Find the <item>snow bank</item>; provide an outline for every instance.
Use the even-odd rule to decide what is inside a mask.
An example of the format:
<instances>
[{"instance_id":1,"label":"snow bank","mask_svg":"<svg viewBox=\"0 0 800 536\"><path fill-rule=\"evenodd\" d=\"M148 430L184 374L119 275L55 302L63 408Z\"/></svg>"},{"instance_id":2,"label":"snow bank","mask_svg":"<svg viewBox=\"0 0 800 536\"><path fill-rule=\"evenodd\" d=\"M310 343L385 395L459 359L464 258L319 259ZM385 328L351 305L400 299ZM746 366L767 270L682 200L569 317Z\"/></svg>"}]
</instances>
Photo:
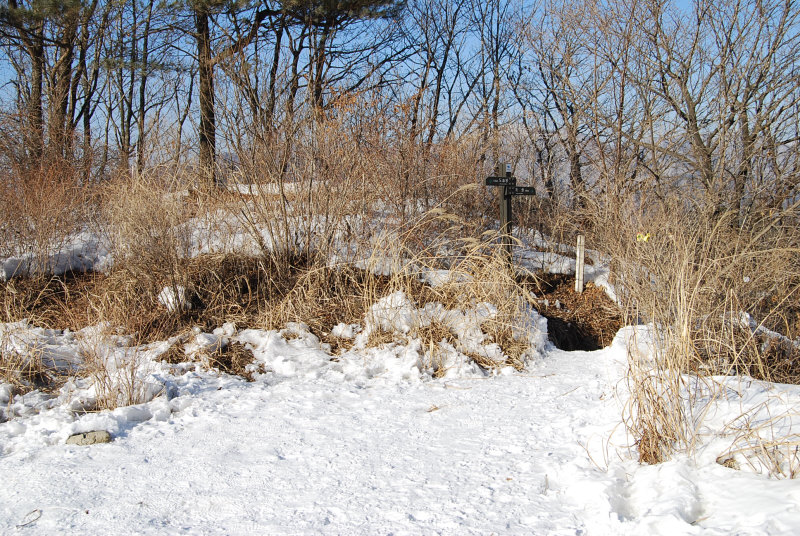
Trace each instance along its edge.
<instances>
[{"instance_id":1,"label":"snow bank","mask_svg":"<svg viewBox=\"0 0 800 536\"><path fill-rule=\"evenodd\" d=\"M42 257L31 253L25 253L0 259L0 281L6 281L18 276L27 276L44 272L58 275L71 271L82 272L103 270L111 263L107 245L98 237L92 233L82 232L70 237L67 242L51 248L51 252Z\"/></svg>"},{"instance_id":2,"label":"snow bank","mask_svg":"<svg viewBox=\"0 0 800 536\"><path fill-rule=\"evenodd\" d=\"M81 368L88 368L87 378L71 378L54 396L39 392L13 397L11 385L3 385L0 393L5 399L5 407L0 409L2 420L16 423L0 427L0 444L5 454L30 445L49 445L61 443L68 435L101 427L116 435L141 422L154 418L165 419L174 406L172 401L195 388L195 382L205 382L216 373L200 369L210 364L202 358L233 341L244 344L253 351L256 363L252 368L255 377L270 384L296 379L314 379L365 386L375 381L382 384L415 383L430 380L435 372L446 378L484 377L489 374L464 353L478 353L502 363L504 357L498 345L486 341L479 324L497 313L489 304L482 304L465 311L449 310L438 304L429 304L420 310L400 291L378 301L369 311L363 325L339 326L334 331L355 340L353 350L336 356L302 323L291 323L282 331L247 329L237 333L234 324L226 324L210 333L197 332L183 348L189 358L193 356L200 362L170 365L160 361L160 356L178 339L135 347L131 338L117 335L105 324L85 328L77 333L36 328L25 322L0 325L0 338L6 350L25 355L34 351L44 364L72 376ZM530 343L529 360L541 354L546 345L546 320L531 310L528 319L518 327L519 337ZM431 362L430 349L410 333L437 321L453 333L459 343L457 347L443 341L437 344L438 363ZM368 337L377 331L406 335L404 341L368 349ZM109 412L82 414L108 405L128 406ZM163 298L167 305L174 303L174 296L165 292Z\"/></svg>"}]
</instances>

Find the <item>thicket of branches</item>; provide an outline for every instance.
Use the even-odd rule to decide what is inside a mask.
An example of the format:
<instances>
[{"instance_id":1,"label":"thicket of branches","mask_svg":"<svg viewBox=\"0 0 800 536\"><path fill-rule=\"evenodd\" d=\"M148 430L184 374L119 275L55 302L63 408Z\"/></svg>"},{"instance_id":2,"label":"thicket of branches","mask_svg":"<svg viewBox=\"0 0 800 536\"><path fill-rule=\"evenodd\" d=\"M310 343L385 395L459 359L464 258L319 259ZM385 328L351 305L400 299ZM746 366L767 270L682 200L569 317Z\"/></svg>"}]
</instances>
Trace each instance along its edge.
<instances>
[{"instance_id":1,"label":"thicket of branches","mask_svg":"<svg viewBox=\"0 0 800 536\"><path fill-rule=\"evenodd\" d=\"M666 205L676 219L667 226L710 227L782 239L781 247L796 248L800 134L800 11L792 1L696 1L690 6L643 0L613 2L534 0L335 0L131 2L43 0L8 0L0 3L3 102L0 113L3 208L10 220L22 210L31 194L56 189L75 193L70 208L96 197L82 191L107 179L154 173L180 176L181 184L211 191L230 180L320 186L349 203L356 197L347 187L375 193L405 221L406 216L446 200L463 204L454 212L478 218L490 194L451 195L458 186L479 184L497 160L512 161L519 181L535 186L538 194L519 215L553 233L580 229L598 242L610 228L633 235L642 230L667 237L672 230L649 228ZM44 226L23 221L15 239ZM280 191L284 213L290 200Z\"/></svg>"},{"instance_id":2,"label":"thicket of branches","mask_svg":"<svg viewBox=\"0 0 800 536\"><path fill-rule=\"evenodd\" d=\"M190 164L207 184L221 180L219 170L238 166L264 147L288 140L333 115L355 111L345 122L358 129L365 107L342 107L355 99L372 103L387 128L382 142L407 154L406 192L418 190L424 178L410 168L426 169L432 148L452 140L479 140L475 176L500 156L517 163L517 174L536 185L541 197L567 206L607 205L627 193L662 199L679 193L690 208L718 215L735 209L738 225L745 225L754 209L786 210L797 198L799 9L792 1L698 1L686 9L653 0L629 0L607 4L589 1L365 0L297 0L252 2L201 0L166 3L147 0L128 2L41 0L11 0L0 3L4 87L1 157L13 180L62 159L85 181L105 178L120 170L140 170L168 162Z\"/></svg>"}]
</instances>

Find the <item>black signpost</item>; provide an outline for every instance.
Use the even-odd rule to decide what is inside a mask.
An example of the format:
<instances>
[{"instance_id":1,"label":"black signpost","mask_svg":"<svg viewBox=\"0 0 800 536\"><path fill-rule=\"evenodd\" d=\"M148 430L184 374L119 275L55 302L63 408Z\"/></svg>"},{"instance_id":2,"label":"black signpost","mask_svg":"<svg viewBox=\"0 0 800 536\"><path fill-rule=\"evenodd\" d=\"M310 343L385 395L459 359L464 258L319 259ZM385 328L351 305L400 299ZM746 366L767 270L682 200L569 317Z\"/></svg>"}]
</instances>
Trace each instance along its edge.
<instances>
[{"instance_id":1,"label":"black signpost","mask_svg":"<svg viewBox=\"0 0 800 536\"><path fill-rule=\"evenodd\" d=\"M486 177L486 186L498 186L502 187L499 192L500 220L500 227L502 246L508 261L511 265L512 257L512 196L519 195L535 195L535 189L532 187L516 186L516 178L512 176L511 164L507 163L498 163L495 172L495 176Z\"/></svg>"}]
</instances>

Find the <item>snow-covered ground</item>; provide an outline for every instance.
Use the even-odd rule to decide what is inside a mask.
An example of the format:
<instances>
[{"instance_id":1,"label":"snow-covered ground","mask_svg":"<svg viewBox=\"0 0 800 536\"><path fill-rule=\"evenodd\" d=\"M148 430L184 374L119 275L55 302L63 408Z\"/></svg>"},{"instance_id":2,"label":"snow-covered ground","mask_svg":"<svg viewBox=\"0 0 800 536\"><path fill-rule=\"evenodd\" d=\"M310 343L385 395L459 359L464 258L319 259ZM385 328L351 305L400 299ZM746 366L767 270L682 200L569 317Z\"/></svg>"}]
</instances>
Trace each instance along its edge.
<instances>
[{"instance_id":1,"label":"snow-covered ground","mask_svg":"<svg viewBox=\"0 0 800 536\"><path fill-rule=\"evenodd\" d=\"M89 380L74 380L55 399L36 393L5 399L0 435L0 532L4 534L133 534L793 534L800 529L800 483L727 468L714 462L715 456L684 457L656 466L638 465L619 416L627 399L624 377L633 333L646 340L644 328L624 328L609 348L594 352L564 352L545 345L522 374L509 369L490 376L470 368L437 380L423 371L414 344L355 350L332 359L318 340L298 325L281 332L250 330L234 333L231 326L197 337L186 349L215 344L225 336L248 344L263 369L254 382L204 369L197 364L169 365L158 360L168 342L139 349L144 384L162 386L145 390L145 403L104 412L82 413L94 394ZM96 332L60 333L16 325L17 332L38 340L44 349L65 359ZM68 434L95 429L111 431L113 442L89 446L65 445ZM123 363L127 341L111 338L107 352ZM800 398L796 387L781 386L783 401L791 406ZM749 384L741 392L763 392L773 387ZM729 398L726 416L738 411L735 399Z\"/></svg>"}]
</instances>

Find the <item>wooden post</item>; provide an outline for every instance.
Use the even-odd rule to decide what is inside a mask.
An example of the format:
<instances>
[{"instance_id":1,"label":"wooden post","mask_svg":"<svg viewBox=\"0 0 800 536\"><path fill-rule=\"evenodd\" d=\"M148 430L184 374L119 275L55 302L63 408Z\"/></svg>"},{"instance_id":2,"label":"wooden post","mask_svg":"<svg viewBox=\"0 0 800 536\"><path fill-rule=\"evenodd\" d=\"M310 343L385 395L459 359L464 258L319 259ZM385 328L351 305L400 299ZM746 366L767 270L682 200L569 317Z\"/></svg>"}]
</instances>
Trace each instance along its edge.
<instances>
[{"instance_id":1,"label":"wooden post","mask_svg":"<svg viewBox=\"0 0 800 536\"><path fill-rule=\"evenodd\" d=\"M511 264L512 260L512 250L513 246L512 241L513 228L512 219L512 196L509 190L512 186L506 185L498 189L499 193L500 217L500 227L502 247L508 263ZM504 176L511 182L511 164L504 164L500 163L496 171L498 176Z\"/></svg>"},{"instance_id":2,"label":"wooden post","mask_svg":"<svg viewBox=\"0 0 800 536\"><path fill-rule=\"evenodd\" d=\"M584 289L584 267L585 245L585 239L584 235L578 235L577 239L576 260L576 271L575 291L578 293L582 293Z\"/></svg>"},{"instance_id":3,"label":"wooden post","mask_svg":"<svg viewBox=\"0 0 800 536\"><path fill-rule=\"evenodd\" d=\"M513 242L512 237L512 197L518 195L535 195L535 189L532 187L516 185L516 178L512 176L512 166L508 163L498 163L495 172L495 176L486 177L486 186L500 186L498 195L499 201L501 244L503 252L510 267L512 261Z\"/></svg>"}]
</instances>

